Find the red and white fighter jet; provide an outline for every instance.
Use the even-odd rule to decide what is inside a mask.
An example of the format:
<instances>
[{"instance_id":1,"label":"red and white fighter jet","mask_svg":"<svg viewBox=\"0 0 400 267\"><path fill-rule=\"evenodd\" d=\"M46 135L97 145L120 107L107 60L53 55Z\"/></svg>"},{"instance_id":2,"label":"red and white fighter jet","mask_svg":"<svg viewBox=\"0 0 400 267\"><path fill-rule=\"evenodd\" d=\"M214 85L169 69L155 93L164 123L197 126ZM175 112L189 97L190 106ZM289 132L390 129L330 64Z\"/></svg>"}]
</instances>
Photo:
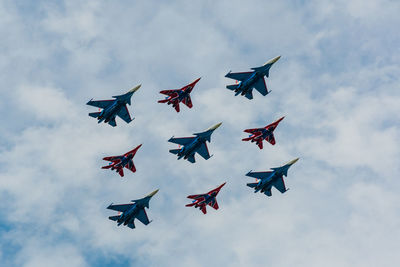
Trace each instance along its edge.
<instances>
[{"instance_id":1,"label":"red and white fighter jet","mask_svg":"<svg viewBox=\"0 0 400 267\"><path fill-rule=\"evenodd\" d=\"M193 82L181 88L182 89L166 90L160 91L161 94L164 94L168 96L164 99L157 102L159 103L166 103L173 106L178 113L180 110L179 103L181 102L183 103L191 109L193 105L190 96L190 94L196 84L200 79L200 77Z\"/></svg>"},{"instance_id":2,"label":"red and white fighter jet","mask_svg":"<svg viewBox=\"0 0 400 267\"><path fill-rule=\"evenodd\" d=\"M110 161L110 164L106 166L103 166L102 169L107 169L116 170L116 172L120 174L121 177L125 176L124 175L123 169L124 167L132 171L132 172L136 172L136 169L132 159L135 155L138 150L142 145L141 143L140 145L135 148L132 150L122 155L118 156L105 157L103 160Z\"/></svg>"},{"instance_id":3,"label":"red and white fighter jet","mask_svg":"<svg viewBox=\"0 0 400 267\"><path fill-rule=\"evenodd\" d=\"M209 205L218 211L219 207L216 198L220 190L226 183L226 182L214 189L205 194L193 195L188 196L187 198L194 199L192 203L186 205L186 207L190 207L195 206L193 207L198 208L205 214L207 213L206 208L207 205Z\"/></svg>"},{"instance_id":4,"label":"red and white fighter jet","mask_svg":"<svg viewBox=\"0 0 400 267\"><path fill-rule=\"evenodd\" d=\"M247 138L242 139L242 141L249 141L254 142L258 145L260 149L263 149L263 140L267 140L270 144L275 145L276 142L273 133L276 128L280 122L285 118L281 116L281 118L274 122L262 128L259 128L247 129L243 131L250 134L251 135Z\"/></svg>"}]
</instances>

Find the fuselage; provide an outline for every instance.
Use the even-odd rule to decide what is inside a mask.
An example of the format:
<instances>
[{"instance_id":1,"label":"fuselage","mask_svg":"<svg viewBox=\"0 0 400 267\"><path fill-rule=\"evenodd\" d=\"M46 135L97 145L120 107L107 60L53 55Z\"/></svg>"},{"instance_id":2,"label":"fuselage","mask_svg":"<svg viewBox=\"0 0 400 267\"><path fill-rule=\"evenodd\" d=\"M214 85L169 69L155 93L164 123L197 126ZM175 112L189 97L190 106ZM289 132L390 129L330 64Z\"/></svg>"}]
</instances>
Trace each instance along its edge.
<instances>
[{"instance_id":1,"label":"fuselage","mask_svg":"<svg viewBox=\"0 0 400 267\"><path fill-rule=\"evenodd\" d=\"M103 109L98 117L98 123L101 123L103 120L106 124L107 123L111 120L116 117L117 113L121 110L121 108L125 106L126 103L122 101L117 100L113 100L115 101L109 106L104 109Z\"/></svg>"},{"instance_id":2,"label":"fuselage","mask_svg":"<svg viewBox=\"0 0 400 267\"><path fill-rule=\"evenodd\" d=\"M176 102L180 102L188 96L193 88L194 87L188 87L184 90L178 90L176 91L178 95L174 96L170 96L166 98L166 99L170 100L168 102L168 105Z\"/></svg>"},{"instance_id":3,"label":"fuselage","mask_svg":"<svg viewBox=\"0 0 400 267\"><path fill-rule=\"evenodd\" d=\"M135 203L133 207L132 205L132 208L126 211L121 214L117 221L119 226L120 225L123 223L125 225L126 225L133 222L136 217L137 213L144 207L140 207L136 204Z\"/></svg>"},{"instance_id":4,"label":"fuselage","mask_svg":"<svg viewBox=\"0 0 400 267\"><path fill-rule=\"evenodd\" d=\"M198 207L205 206L210 203L214 201L215 201L215 199L217 195L217 193L213 192L212 194L208 194L206 195L204 200L202 201L197 201L196 206L195 204L196 209Z\"/></svg>"},{"instance_id":5,"label":"fuselage","mask_svg":"<svg viewBox=\"0 0 400 267\"><path fill-rule=\"evenodd\" d=\"M255 192L261 191L262 193L265 191L269 190L275 182L279 179L283 177L283 174L277 171L273 171L270 176L260 180L255 188Z\"/></svg>"},{"instance_id":6,"label":"fuselage","mask_svg":"<svg viewBox=\"0 0 400 267\"><path fill-rule=\"evenodd\" d=\"M187 145L183 146L177 155L178 155L178 159L184 157L184 159L187 159L189 156L194 154L206 140L201 137L197 136L192 142Z\"/></svg>"},{"instance_id":7,"label":"fuselage","mask_svg":"<svg viewBox=\"0 0 400 267\"><path fill-rule=\"evenodd\" d=\"M117 171L121 168L126 167L124 166L129 166L133 163L132 158L133 158L132 154L127 155L129 156L123 156L121 159L121 161L113 165L112 170L115 169L117 169Z\"/></svg>"},{"instance_id":8,"label":"fuselage","mask_svg":"<svg viewBox=\"0 0 400 267\"><path fill-rule=\"evenodd\" d=\"M250 137L254 138L250 141L253 142L260 140L263 140L267 138L268 137L273 134L273 130L265 129L267 128L263 128L256 134L250 135ZM261 131L261 135L260 133Z\"/></svg>"},{"instance_id":9,"label":"fuselage","mask_svg":"<svg viewBox=\"0 0 400 267\"><path fill-rule=\"evenodd\" d=\"M240 81L237 87L234 91L236 92L236 95L241 94L241 95L245 95L248 91L253 89L255 83L260 79L264 77L265 73L266 72L254 71L254 73L247 79L243 81Z\"/></svg>"}]
</instances>

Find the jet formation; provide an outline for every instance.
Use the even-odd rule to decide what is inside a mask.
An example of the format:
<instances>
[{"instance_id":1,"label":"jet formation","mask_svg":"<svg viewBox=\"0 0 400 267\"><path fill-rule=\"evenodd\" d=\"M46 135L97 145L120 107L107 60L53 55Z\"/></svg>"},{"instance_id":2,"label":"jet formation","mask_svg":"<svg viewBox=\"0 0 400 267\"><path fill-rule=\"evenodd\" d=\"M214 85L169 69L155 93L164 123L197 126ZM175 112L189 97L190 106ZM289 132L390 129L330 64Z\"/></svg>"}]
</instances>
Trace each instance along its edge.
<instances>
[{"instance_id":1,"label":"jet formation","mask_svg":"<svg viewBox=\"0 0 400 267\"><path fill-rule=\"evenodd\" d=\"M220 209L219 208L216 198L216 197L221 189L226 183L226 182L214 189L205 194L191 195L190 195L186 198L194 199L192 203L186 205L186 207L190 207L195 206L193 207L198 208L205 214L207 213L206 208L207 204L208 205L212 207L216 210Z\"/></svg>"},{"instance_id":2,"label":"jet formation","mask_svg":"<svg viewBox=\"0 0 400 267\"><path fill-rule=\"evenodd\" d=\"M268 141L271 145L275 145L276 141L273 133L280 121L281 121L285 118L281 116L281 118L274 122L262 128L259 128L247 129L243 131L250 134L251 135L247 138L242 139L242 141L249 141L254 142L258 145L260 149L263 149L263 140L264 140Z\"/></svg>"},{"instance_id":3,"label":"jet formation","mask_svg":"<svg viewBox=\"0 0 400 267\"><path fill-rule=\"evenodd\" d=\"M110 164L102 167L102 169L107 169L116 170L116 171L122 178L124 175L123 169L124 167L136 173L136 169L132 159L135 155L138 150L142 145L141 143L140 145L135 148L132 150L122 155L118 156L116 156L104 157L103 160L108 161L110 161Z\"/></svg>"},{"instance_id":4,"label":"jet formation","mask_svg":"<svg viewBox=\"0 0 400 267\"><path fill-rule=\"evenodd\" d=\"M270 68L281 58L277 56L259 67L252 68L247 72L229 72L225 77L236 80L237 84L227 85L226 88L235 92L235 96L240 95L244 96L250 100L253 99L253 88L264 96L271 92L267 88L264 77L269 77ZM110 100L91 100L86 104L99 108L99 112L93 112L88 115L97 119L98 123L104 122L117 127L116 120L117 115L128 124L133 120L126 106L131 104L131 97L142 85L138 85L124 94L115 96ZM178 160L182 158L192 163L196 163L195 156L196 152L206 160L211 158L206 142L211 142L211 135L223 123L219 123L204 131L196 133L189 137L171 138L167 141L179 145L178 149L172 149L168 151L177 156ZM133 200L127 204L111 204L106 208L119 212L118 215L110 216L109 220L116 221L118 226L122 224L134 230L136 219L147 225L151 222L148 218L145 208L149 209L149 203L151 199L158 191L158 189L141 199ZM300 158L297 158L280 167L272 168L268 171L256 172L250 171L245 175L257 179L256 183L247 183L247 187L253 188L255 193L260 192L272 197L271 189L274 187L283 194L287 190L283 176L287 177L288 169ZM193 82L178 89L160 91L159 93L166 95L165 99L159 100L158 103L165 103L172 106L179 114L181 102L189 108L193 107L191 96L192 91L201 78L198 78ZM141 146L141 144L122 155L105 157L102 159L111 163L100 168L114 170L123 178L125 167L133 173L137 171L132 160ZM264 127L247 129L243 131L251 135L241 140L253 142L262 150L264 139L272 145L276 144L274 132L278 125L285 117L282 117L276 121ZM187 207L199 208L203 214L207 214L207 205L218 211L219 207L216 197L226 182L205 194L191 195L187 196L193 202L185 205Z\"/></svg>"},{"instance_id":5,"label":"jet formation","mask_svg":"<svg viewBox=\"0 0 400 267\"><path fill-rule=\"evenodd\" d=\"M271 189L274 186L279 192L283 193L287 191L284 181L283 176L287 176L288 169L295 163L297 162L299 158L293 160L280 167L271 168L272 171L256 172L249 171L246 175L247 176L253 177L259 180L255 183L247 183L247 187L254 188L254 193L261 192L268 196L272 196Z\"/></svg>"},{"instance_id":6,"label":"jet formation","mask_svg":"<svg viewBox=\"0 0 400 267\"><path fill-rule=\"evenodd\" d=\"M269 77L269 71L271 67L274 63L280 59L280 56L279 56L267 61L263 66L251 68L252 71L248 72L238 72L234 73L230 72L224 76L240 82L236 83L238 84L228 85L226 88L235 92L235 96L239 95L239 94L244 96L250 100L253 99L253 93L252 95L253 88L255 89L264 96L265 96L269 93L263 76Z\"/></svg>"},{"instance_id":7,"label":"jet formation","mask_svg":"<svg viewBox=\"0 0 400 267\"><path fill-rule=\"evenodd\" d=\"M113 221L116 221L118 226L122 224L127 226L134 230L135 226L134 220L137 219L143 223L144 225L148 225L151 221L149 221L145 208L149 208L149 202L152 197L158 192L158 189L143 198L130 201L133 203L123 204L119 204L115 205L111 204L106 208L122 213L120 215L110 216L109 219Z\"/></svg>"},{"instance_id":8,"label":"jet formation","mask_svg":"<svg viewBox=\"0 0 400 267\"><path fill-rule=\"evenodd\" d=\"M202 132L198 133L194 133L195 136L191 137L186 137L176 138L172 137L167 141L173 143L183 146L181 148L169 150L169 152L178 156L178 160L182 158L182 157L192 163L195 163L195 153L197 153L201 156L206 160L207 160L211 157L207 148L206 141L211 142L211 134L223 123L219 123Z\"/></svg>"},{"instance_id":9,"label":"jet formation","mask_svg":"<svg viewBox=\"0 0 400 267\"><path fill-rule=\"evenodd\" d=\"M196 79L196 80L180 89L168 90L163 90L159 92L168 96L164 99L158 101L158 103L167 103L168 105L172 105L175 108L176 112L180 112L179 102L183 103L190 108L194 107L193 106L190 95L193 89L196 84L200 79L200 78Z\"/></svg>"},{"instance_id":10,"label":"jet formation","mask_svg":"<svg viewBox=\"0 0 400 267\"><path fill-rule=\"evenodd\" d=\"M127 123L129 123L133 120L130 115L126 105L128 104L131 105L131 98L134 93L142 86L138 85L126 93L121 95L114 96L112 97L116 99L106 100L91 100L86 104L92 106L97 107L103 111L89 113L90 117L97 118L99 124L102 122L107 123L113 127L117 125L115 120L116 116L118 116Z\"/></svg>"}]
</instances>

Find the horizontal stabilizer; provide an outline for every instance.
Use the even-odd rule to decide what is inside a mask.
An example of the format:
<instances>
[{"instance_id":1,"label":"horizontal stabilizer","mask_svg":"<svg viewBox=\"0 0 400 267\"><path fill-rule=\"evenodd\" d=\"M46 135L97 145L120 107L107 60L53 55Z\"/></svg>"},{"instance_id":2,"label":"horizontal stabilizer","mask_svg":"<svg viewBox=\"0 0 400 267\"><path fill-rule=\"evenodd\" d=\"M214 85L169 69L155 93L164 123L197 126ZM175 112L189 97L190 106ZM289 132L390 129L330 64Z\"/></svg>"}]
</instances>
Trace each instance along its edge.
<instances>
[{"instance_id":1,"label":"horizontal stabilizer","mask_svg":"<svg viewBox=\"0 0 400 267\"><path fill-rule=\"evenodd\" d=\"M195 163L195 157L193 153L192 155L188 156L187 160L192 163Z\"/></svg>"},{"instance_id":2,"label":"horizontal stabilizer","mask_svg":"<svg viewBox=\"0 0 400 267\"><path fill-rule=\"evenodd\" d=\"M89 117L90 116L94 118L100 117L98 116L102 113L100 112L92 112L94 113L89 113Z\"/></svg>"},{"instance_id":3,"label":"horizontal stabilizer","mask_svg":"<svg viewBox=\"0 0 400 267\"><path fill-rule=\"evenodd\" d=\"M114 216L110 216L109 219L113 221L116 221L121 217L118 215Z\"/></svg>"},{"instance_id":4,"label":"horizontal stabilizer","mask_svg":"<svg viewBox=\"0 0 400 267\"><path fill-rule=\"evenodd\" d=\"M197 204L195 203L192 203L184 205L187 207L191 207Z\"/></svg>"},{"instance_id":5,"label":"horizontal stabilizer","mask_svg":"<svg viewBox=\"0 0 400 267\"><path fill-rule=\"evenodd\" d=\"M265 191L264 194L268 196L272 196L271 189L269 189Z\"/></svg>"},{"instance_id":6,"label":"horizontal stabilizer","mask_svg":"<svg viewBox=\"0 0 400 267\"><path fill-rule=\"evenodd\" d=\"M165 103L169 101L169 99L162 99L164 100L159 100L158 103Z\"/></svg>"},{"instance_id":7,"label":"horizontal stabilizer","mask_svg":"<svg viewBox=\"0 0 400 267\"><path fill-rule=\"evenodd\" d=\"M259 184L257 183L247 183L248 188L249 187L254 188Z\"/></svg>"},{"instance_id":8,"label":"horizontal stabilizer","mask_svg":"<svg viewBox=\"0 0 400 267\"><path fill-rule=\"evenodd\" d=\"M249 99L249 100L253 99L252 90L248 90L245 95L245 97Z\"/></svg>"},{"instance_id":9,"label":"horizontal stabilizer","mask_svg":"<svg viewBox=\"0 0 400 267\"><path fill-rule=\"evenodd\" d=\"M168 151L173 154L178 154L180 151L180 149L173 149Z\"/></svg>"},{"instance_id":10,"label":"horizontal stabilizer","mask_svg":"<svg viewBox=\"0 0 400 267\"><path fill-rule=\"evenodd\" d=\"M226 88L230 90L236 90L237 89L239 85L237 84L233 84L235 85L227 85Z\"/></svg>"},{"instance_id":11,"label":"horizontal stabilizer","mask_svg":"<svg viewBox=\"0 0 400 267\"><path fill-rule=\"evenodd\" d=\"M113 127L115 127L117 125L115 120L115 116L114 118L110 119L108 123L110 125Z\"/></svg>"}]
</instances>

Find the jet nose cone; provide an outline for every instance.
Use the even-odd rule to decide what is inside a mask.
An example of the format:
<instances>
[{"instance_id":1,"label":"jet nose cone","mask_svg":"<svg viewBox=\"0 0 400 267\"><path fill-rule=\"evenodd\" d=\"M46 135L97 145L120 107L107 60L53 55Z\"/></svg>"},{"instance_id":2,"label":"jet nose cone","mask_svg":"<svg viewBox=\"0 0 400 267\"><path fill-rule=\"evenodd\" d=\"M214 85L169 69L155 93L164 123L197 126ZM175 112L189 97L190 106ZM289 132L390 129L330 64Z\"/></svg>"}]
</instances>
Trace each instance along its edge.
<instances>
[{"instance_id":1,"label":"jet nose cone","mask_svg":"<svg viewBox=\"0 0 400 267\"><path fill-rule=\"evenodd\" d=\"M290 165L290 166L297 162L299 159L300 158L297 158L287 163L286 165Z\"/></svg>"},{"instance_id":2,"label":"jet nose cone","mask_svg":"<svg viewBox=\"0 0 400 267\"><path fill-rule=\"evenodd\" d=\"M200 77L194 81L193 84L195 84L202 78Z\"/></svg>"},{"instance_id":3,"label":"jet nose cone","mask_svg":"<svg viewBox=\"0 0 400 267\"><path fill-rule=\"evenodd\" d=\"M141 86L141 84L138 85L130 90L130 91L127 92L129 93L135 93Z\"/></svg>"},{"instance_id":4,"label":"jet nose cone","mask_svg":"<svg viewBox=\"0 0 400 267\"><path fill-rule=\"evenodd\" d=\"M154 191L148 195L148 197L152 197L160 190L158 189Z\"/></svg>"},{"instance_id":5,"label":"jet nose cone","mask_svg":"<svg viewBox=\"0 0 400 267\"><path fill-rule=\"evenodd\" d=\"M273 64L278 61L281 57L282 56L278 56L268 61L265 65L269 64Z\"/></svg>"},{"instance_id":6,"label":"jet nose cone","mask_svg":"<svg viewBox=\"0 0 400 267\"><path fill-rule=\"evenodd\" d=\"M210 130L214 130L218 128L218 126L219 128L222 123L223 122L221 122L211 127Z\"/></svg>"}]
</instances>

